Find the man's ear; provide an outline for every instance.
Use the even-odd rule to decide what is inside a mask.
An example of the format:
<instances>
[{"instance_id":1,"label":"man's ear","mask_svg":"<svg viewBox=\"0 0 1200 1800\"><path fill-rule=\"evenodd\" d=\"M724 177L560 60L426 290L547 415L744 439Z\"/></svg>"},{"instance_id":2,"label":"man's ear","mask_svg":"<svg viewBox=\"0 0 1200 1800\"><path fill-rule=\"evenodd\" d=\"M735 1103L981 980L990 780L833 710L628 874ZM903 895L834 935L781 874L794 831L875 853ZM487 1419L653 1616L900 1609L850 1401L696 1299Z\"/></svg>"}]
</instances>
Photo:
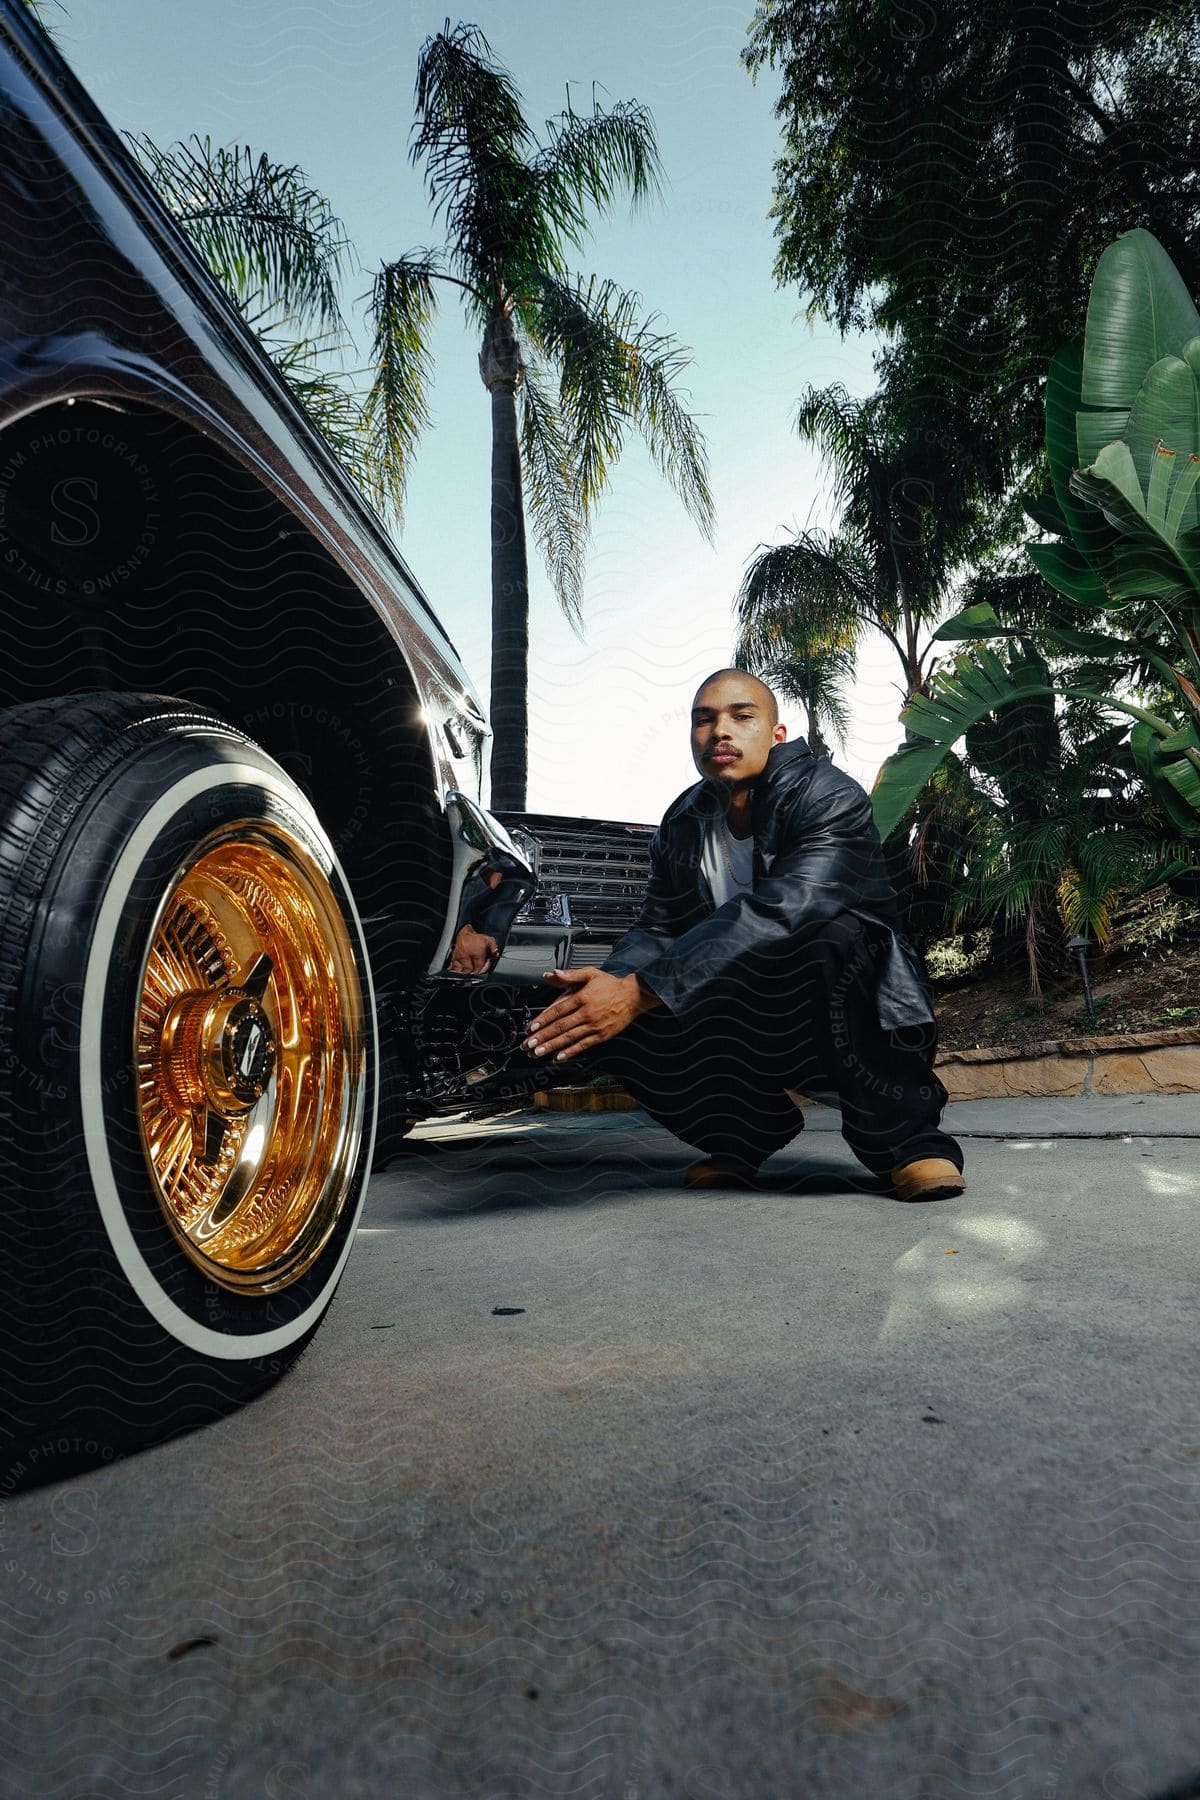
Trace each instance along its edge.
<instances>
[{"instance_id":1,"label":"man's ear","mask_svg":"<svg viewBox=\"0 0 1200 1800\"><path fill-rule=\"evenodd\" d=\"M774 727L773 738L773 742L777 744L786 741L787 735L787 730L786 725L781 722Z\"/></svg>"}]
</instances>

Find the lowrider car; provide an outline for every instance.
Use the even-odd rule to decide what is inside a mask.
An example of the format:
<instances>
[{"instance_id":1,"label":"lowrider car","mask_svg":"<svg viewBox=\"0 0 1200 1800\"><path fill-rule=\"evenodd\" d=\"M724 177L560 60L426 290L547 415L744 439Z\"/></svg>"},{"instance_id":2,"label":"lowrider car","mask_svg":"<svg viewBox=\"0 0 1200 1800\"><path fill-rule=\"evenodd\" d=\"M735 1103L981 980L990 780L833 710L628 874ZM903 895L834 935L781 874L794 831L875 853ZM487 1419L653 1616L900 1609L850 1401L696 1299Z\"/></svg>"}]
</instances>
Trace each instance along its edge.
<instances>
[{"instance_id":1,"label":"lowrider car","mask_svg":"<svg viewBox=\"0 0 1200 1800\"><path fill-rule=\"evenodd\" d=\"M548 967L599 960L636 910L649 846L645 828L536 816L493 818L478 803L487 726L468 675L404 560L171 219L135 161L22 6L0 0L0 586L4 623L0 684L0 1158L5 1200L0 1325L9 1434L54 1431L117 1446L196 1424L259 1389L296 1359L327 1311L350 1251L371 1167L391 1158L414 1120L512 1103L537 1079L517 1046ZM454 941L466 923L495 937L501 952L485 975L454 972Z\"/></svg>"}]
</instances>

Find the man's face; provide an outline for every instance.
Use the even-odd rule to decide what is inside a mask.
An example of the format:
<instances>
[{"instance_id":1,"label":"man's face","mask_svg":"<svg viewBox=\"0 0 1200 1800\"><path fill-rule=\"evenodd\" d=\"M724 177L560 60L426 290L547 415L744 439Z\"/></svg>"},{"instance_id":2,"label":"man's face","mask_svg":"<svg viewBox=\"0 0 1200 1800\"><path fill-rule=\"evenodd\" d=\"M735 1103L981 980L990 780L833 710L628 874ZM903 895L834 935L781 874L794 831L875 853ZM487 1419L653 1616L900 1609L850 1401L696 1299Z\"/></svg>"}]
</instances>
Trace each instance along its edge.
<instances>
[{"instance_id":1,"label":"man's face","mask_svg":"<svg viewBox=\"0 0 1200 1800\"><path fill-rule=\"evenodd\" d=\"M763 772L772 746L786 739L786 727L773 722L769 700L763 690L747 676L723 675L706 684L697 693L692 711L691 746L696 769L706 779L731 786L756 779Z\"/></svg>"}]
</instances>

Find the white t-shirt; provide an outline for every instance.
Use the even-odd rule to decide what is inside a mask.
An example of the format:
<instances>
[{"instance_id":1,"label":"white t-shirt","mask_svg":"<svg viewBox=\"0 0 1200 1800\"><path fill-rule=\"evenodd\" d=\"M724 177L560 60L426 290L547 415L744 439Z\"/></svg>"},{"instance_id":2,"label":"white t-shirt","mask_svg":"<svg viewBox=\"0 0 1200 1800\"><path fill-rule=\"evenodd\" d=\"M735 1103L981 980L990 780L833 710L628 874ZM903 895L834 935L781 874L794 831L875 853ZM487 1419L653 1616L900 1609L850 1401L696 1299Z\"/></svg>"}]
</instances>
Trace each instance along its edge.
<instances>
[{"instance_id":1,"label":"white t-shirt","mask_svg":"<svg viewBox=\"0 0 1200 1800\"><path fill-rule=\"evenodd\" d=\"M742 839L732 836L723 818L710 823L705 833L702 854L702 870L710 885L715 907L719 907L735 895L753 890L753 836Z\"/></svg>"}]
</instances>

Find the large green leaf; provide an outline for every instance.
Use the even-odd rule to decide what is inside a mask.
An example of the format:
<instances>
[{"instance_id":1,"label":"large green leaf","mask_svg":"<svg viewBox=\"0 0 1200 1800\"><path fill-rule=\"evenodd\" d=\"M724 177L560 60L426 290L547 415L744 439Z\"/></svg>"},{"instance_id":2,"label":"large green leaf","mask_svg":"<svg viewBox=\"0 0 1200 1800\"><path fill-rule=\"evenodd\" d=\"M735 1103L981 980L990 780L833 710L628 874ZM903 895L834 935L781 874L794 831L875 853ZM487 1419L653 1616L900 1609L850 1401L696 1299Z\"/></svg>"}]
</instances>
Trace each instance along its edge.
<instances>
[{"instance_id":1,"label":"large green leaf","mask_svg":"<svg viewBox=\"0 0 1200 1800\"><path fill-rule=\"evenodd\" d=\"M1112 535L1103 521L1086 508L1070 490L1070 476L1079 466L1079 449L1076 440L1076 415L1079 411L1079 384L1083 375L1083 344L1064 344L1052 359L1045 381L1045 454L1050 465L1054 495L1072 537L1083 553L1088 552L1088 532L1096 536L1097 526L1102 540Z\"/></svg>"},{"instance_id":2,"label":"large green leaf","mask_svg":"<svg viewBox=\"0 0 1200 1800\"><path fill-rule=\"evenodd\" d=\"M1179 562L1165 548L1147 540L1119 544L1110 555L1105 566L1105 575L1112 598L1111 605L1121 606L1140 600L1154 599L1168 608L1191 591L1187 577Z\"/></svg>"},{"instance_id":3,"label":"large green leaf","mask_svg":"<svg viewBox=\"0 0 1200 1800\"><path fill-rule=\"evenodd\" d=\"M1119 440L1105 446L1092 464L1075 472L1071 483L1073 492L1104 511L1110 522L1122 534L1140 536L1149 524L1144 492L1128 445Z\"/></svg>"},{"instance_id":4,"label":"large green leaf","mask_svg":"<svg viewBox=\"0 0 1200 1800\"><path fill-rule=\"evenodd\" d=\"M960 641L1004 635L1006 629L989 603L981 602L967 608L961 613L942 624L932 635L932 641Z\"/></svg>"},{"instance_id":5,"label":"large green leaf","mask_svg":"<svg viewBox=\"0 0 1200 1800\"><path fill-rule=\"evenodd\" d=\"M1193 829L1200 835L1200 768L1185 755L1169 760L1162 759L1162 773L1193 813L1194 819Z\"/></svg>"},{"instance_id":6,"label":"large green leaf","mask_svg":"<svg viewBox=\"0 0 1200 1800\"><path fill-rule=\"evenodd\" d=\"M1090 561L1103 552L1116 534L1102 515L1071 492L1071 475L1082 465L1079 454L1077 422L1082 408L1081 393L1083 345L1077 342L1061 348L1049 365L1045 397L1046 447L1055 497L1075 545Z\"/></svg>"},{"instance_id":7,"label":"large green leaf","mask_svg":"<svg viewBox=\"0 0 1200 1800\"><path fill-rule=\"evenodd\" d=\"M1086 604L1104 605L1107 598L1103 581L1092 565L1073 545L1056 543L1026 545L1027 553L1048 584L1073 599Z\"/></svg>"},{"instance_id":8,"label":"large green leaf","mask_svg":"<svg viewBox=\"0 0 1200 1800\"><path fill-rule=\"evenodd\" d=\"M1123 662L1137 659L1140 647L1126 640L1099 632L1091 632L1065 627L1046 627L1038 630L1035 635L1039 643L1050 642L1081 655L1113 659ZM1028 627L1004 625L988 603L978 603L943 624L933 635L933 641L974 641L999 637L1024 638L1031 636Z\"/></svg>"},{"instance_id":9,"label":"large green leaf","mask_svg":"<svg viewBox=\"0 0 1200 1800\"><path fill-rule=\"evenodd\" d=\"M1200 592L1200 543L1193 531L1173 536L1166 522L1170 512L1170 482L1190 479L1190 465L1184 462L1181 473L1169 476L1160 507L1143 488L1128 445L1120 441L1106 446L1090 467L1072 475L1073 492L1100 508L1111 524L1123 534L1118 555L1099 565L1108 585L1119 598L1155 591L1145 583L1161 558L1163 562L1164 587L1170 592L1183 580ZM1178 459L1169 459L1172 469Z\"/></svg>"},{"instance_id":10,"label":"large green leaf","mask_svg":"<svg viewBox=\"0 0 1200 1800\"><path fill-rule=\"evenodd\" d=\"M1147 374L1130 411L1127 427L1122 435L1131 452L1133 463L1147 492L1149 511L1159 524L1166 518L1169 494L1174 534L1200 525L1200 503L1195 484L1200 471L1200 368L1184 358L1172 355L1160 359Z\"/></svg>"},{"instance_id":11,"label":"large green leaf","mask_svg":"<svg viewBox=\"0 0 1200 1800\"><path fill-rule=\"evenodd\" d=\"M1169 353L1180 354L1186 342L1200 333L1200 318L1180 274L1156 237L1141 228L1125 233L1105 250L1095 271L1088 308L1081 376L1081 400L1086 408L1129 409L1151 366Z\"/></svg>"},{"instance_id":12,"label":"large green leaf","mask_svg":"<svg viewBox=\"0 0 1200 1800\"><path fill-rule=\"evenodd\" d=\"M1024 496L1021 503L1024 511L1035 525L1057 537L1064 538L1070 535L1068 521L1055 495L1051 493L1037 496Z\"/></svg>"},{"instance_id":13,"label":"large green leaf","mask_svg":"<svg viewBox=\"0 0 1200 1800\"><path fill-rule=\"evenodd\" d=\"M1143 720L1134 724L1130 740L1135 766L1151 797L1173 824L1186 835L1200 835L1200 774L1185 753L1165 761L1163 755L1163 738ZM1194 727L1189 727L1191 738L1200 754L1200 743Z\"/></svg>"},{"instance_id":14,"label":"large green leaf","mask_svg":"<svg viewBox=\"0 0 1200 1800\"><path fill-rule=\"evenodd\" d=\"M957 659L952 672L944 671L935 676L928 695L914 695L901 714L902 724L925 740L908 743L883 764L871 793L875 822L883 839L896 829L954 743L972 727L1000 708L1040 692L1053 693L1029 665L1020 665L1014 675L993 652L982 648L973 659L965 655Z\"/></svg>"},{"instance_id":15,"label":"large green leaf","mask_svg":"<svg viewBox=\"0 0 1200 1800\"><path fill-rule=\"evenodd\" d=\"M1112 442L1123 438L1128 428L1129 409L1117 411L1081 408L1076 415L1076 467L1085 467L1094 461L1102 449Z\"/></svg>"},{"instance_id":16,"label":"large green leaf","mask_svg":"<svg viewBox=\"0 0 1200 1800\"><path fill-rule=\"evenodd\" d=\"M1045 404L1047 454L1055 498L1071 529L1082 509L1070 492L1069 482L1072 471L1078 466L1077 457L1075 418L1081 404L1082 342L1064 345L1052 359L1048 369Z\"/></svg>"},{"instance_id":17,"label":"large green leaf","mask_svg":"<svg viewBox=\"0 0 1200 1800\"><path fill-rule=\"evenodd\" d=\"M902 745L880 768L871 795L874 821L882 839L886 839L899 826L939 767L951 755L951 746L947 743L924 740Z\"/></svg>"}]
</instances>

